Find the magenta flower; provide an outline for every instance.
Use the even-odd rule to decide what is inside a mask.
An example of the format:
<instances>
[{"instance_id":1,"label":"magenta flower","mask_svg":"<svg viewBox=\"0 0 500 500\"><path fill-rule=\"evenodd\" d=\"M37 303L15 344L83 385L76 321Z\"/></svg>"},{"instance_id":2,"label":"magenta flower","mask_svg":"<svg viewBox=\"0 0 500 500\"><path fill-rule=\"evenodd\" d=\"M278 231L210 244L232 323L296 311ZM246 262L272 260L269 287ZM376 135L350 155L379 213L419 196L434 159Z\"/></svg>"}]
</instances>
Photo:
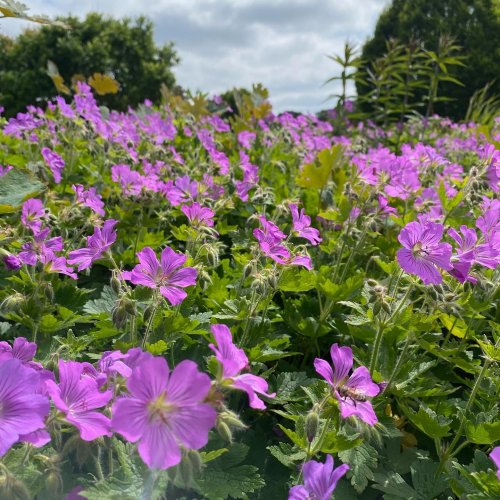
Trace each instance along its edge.
<instances>
[{"instance_id":1,"label":"magenta flower","mask_svg":"<svg viewBox=\"0 0 500 500\"><path fill-rule=\"evenodd\" d=\"M56 273L66 275L70 277L75 280L79 279L76 273L75 273L73 268L67 265L67 261L65 257L56 257L46 263L45 270L50 273Z\"/></svg>"},{"instance_id":2,"label":"magenta flower","mask_svg":"<svg viewBox=\"0 0 500 500\"><path fill-rule=\"evenodd\" d=\"M82 204L88 207L92 210L99 215L104 216L105 214L104 207L104 203L101 196L97 193L95 188L92 187L87 190L85 190L83 186L79 184L71 186L76 194L77 202Z\"/></svg>"},{"instance_id":3,"label":"magenta flower","mask_svg":"<svg viewBox=\"0 0 500 500\"><path fill-rule=\"evenodd\" d=\"M183 203L187 203L195 199L198 194L198 182L190 180L189 176L185 175L176 179L174 184L171 180L165 188L165 195L172 205L177 206Z\"/></svg>"},{"instance_id":4,"label":"magenta flower","mask_svg":"<svg viewBox=\"0 0 500 500\"><path fill-rule=\"evenodd\" d=\"M50 411L50 406L48 398L37 393L39 374L30 368L23 365L20 359L9 359L0 363L0 458L8 451L12 445L33 433L44 428L44 420Z\"/></svg>"},{"instance_id":5,"label":"magenta flower","mask_svg":"<svg viewBox=\"0 0 500 500\"><path fill-rule=\"evenodd\" d=\"M207 207L203 207L198 203L196 202L191 205L183 205L181 208L182 211L186 216L194 227L198 227L202 226L211 227L215 224L213 218L215 214L214 211Z\"/></svg>"},{"instance_id":6,"label":"magenta flower","mask_svg":"<svg viewBox=\"0 0 500 500\"><path fill-rule=\"evenodd\" d=\"M2 177L8 173L13 167L9 165L4 166L0 165L0 177Z\"/></svg>"},{"instance_id":7,"label":"magenta flower","mask_svg":"<svg viewBox=\"0 0 500 500\"><path fill-rule=\"evenodd\" d=\"M63 241L61 236L48 239L47 238L50 232L50 228L45 228L39 232L35 232L32 243L26 243L21 246L22 250L17 256L20 261L24 264L32 266L36 265L37 261L44 263L44 264L56 258L55 252L59 252L63 250Z\"/></svg>"},{"instance_id":8,"label":"magenta flower","mask_svg":"<svg viewBox=\"0 0 500 500\"><path fill-rule=\"evenodd\" d=\"M497 471L497 476L500 481L500 446L496 446L491 452L489 456L490 458L495 464L498 470Z\"/></svg>"},{"instance_id":9,"label":"magenta flower","mask_svg":"<svg viewBox=\"0 0 500 500\"><path fill-rule=\"evenodd\" d=\"M38 369L43 367L38 363L33 362L33 359L36 353L37 349L36 343L29 342L25 337L19 337L14 340L12 348L9 343L5 341L0 342L0 363L1 363L9 359L19 359L24 364L32 368Z\"/></svg>"},{"instance_id":10,"label":"magenta flower","mask_svg":"<svg viewBox=\"0 0 500 500\"><path fill-rule=\"evenodd\" d=\"M198 450L207 444L209 431L214 426L217 414L211 406L203 402L210 390L211 384L210 379L206 374L199 372L196 363L184 359L171 373L165 358L156 357L145 361L133 370L132 374L127 381L127 387L131 395L120 398L112 406L112 428L130 442L139 441L138 450L142 459L150 468L165 469L177 465L182 457L180 446Z\"/></svg>"},{"instance_id":11,"label":"magenta flower","mask_svg":"<svg viewBox=\"0 0 500 500\"><path fill-rule=\"evenodd\" d=\"M237 137L239 144L241 144L244 148L249 149L251 148L252 144L255 140L257 135L253 132L245 131L246 130L239 132Z\"/></svg>"},{"instance_id":12,"label":"magenta flower","mask_svg":"<svg viewBox=\"0 0 500 500\"><path fill-rule=\"evenodd\" d=\"M417 275L423 280L424 284L440 284L443 279L437 267L450 271L453 267L450 261L452 252L452 248L450 244L440 242L443 235L443 225L429 221L425 222L420 222L414 221L406 225L401 231L398 237L399 242L405 247L397 251L397 260L402 269L408 273Z\"/></svg>"},{"instance_id":13,"label":"magenta flower","mask_svg":"<svg viewBox=\"0 0 500 500\"><path fill-rule=\"evenodd\" d=\"M19 270L22 266L23 264L21 260L15 255L10 254L12 255L8 255L3 258L3 261L8 270Z\"/></svg>"},{"instance_id":14,"label":"magenta flower","mask_svg":"<svg viewBox=\"0 0 500 500\"><path fill-rule=\"evenodd\" d=\"M312 245L318 245L322 240L322 239L318 230L314 228L310 227L311 222L311 218L305 214L304 209L301 209L300 215L298 211L297 205L293 204L289 204L289 208L291 212L292 216L293 225L293 229L299 236L304 238L308 240Z\"/></svg>"},{"instance_id":15,"label":"magenta flower","mask_svg":"<svg viewBox=\"0 0 500 500\"><path fill-rule=\"evenodd\" d=\"M197 273L196 269L191 267L180 268L185 262L187 257L183 254L177 253L168 246L162 251L160 264L154 251L150 247L146 247L136 254L140 263L130 272L126 272L122 273L124 278L135 284L155 289L159 288L161 294L173 305L179 304L186 298L187 294L182 288L195 285Z\"/></svg>"},{"instance_id":16,"label":"magenta flower","mask_svg":"<svg viewBox=\"0 0 500 500\"><path fill-rule=\"evenodd\" d=\"M43 147L41 151L43 157L45 162L51 171L54 177L54 181L57 183L61 183L62 173L65 163L62 157L47 147Z\"/></svg>"},{"instance_id":17,"label":"magenta flower","mask_svg":"<svg viewBox=\"0 0 500 500\"><path fill-rule=\"evenodd\" d=\"M21 221L24 226L30 229L35 233L40 232L42 225L42 219L46 217L46 213L43 207L42 201L38 199L31 198L24 202L22 206Z\"/></svg>"},{"instance_id":18,"label":"magenta flower","mask_svg":"<svg viewBox=\"0 0 500 500\"><path fill-rule=\"evenodd\" d=\"M232 339L232 335L228 327L222 324L213 324L211 330L215 339L217 347L213 344L209 344L209 348L215 353L217 359L222 367L222 382L225 383L229 382L232 387L246 392L249 398L249 406L256 409L265 409L266 407L263 401L258 398L257 394L261 394L269 398L275 397L275 393L267 393L268 389L268 383L261 377L248 373L241 374L241 371L248 366L249 362L244 350L233 344Z\"/></svg>"},{"instance_id":19,"label":"magenta flower","mask_svg":"<svg viewBox=\"0 0 500 500\"><path fill-rule=\"evenodd\" d=\"M110 420L102 414L93 410L104 406L112 399L112 391L99 392L97 381L83 374L84 367L82 363L59 360L59 373L60 385L51 380L46 381L46 389L58 410L65 414L66 421L75 426L79 431L82 440L91 441L103 436L111 436L110 427Z\"/></svg>"},{"instance_id":20,"label":"magenta flower","mask_svg":"<svg viewBox=\"0 0 500 500\"><path fill-rule=\"evenodd\" d=\"M343 464L335 469L332 455L327 455L325 463L318 462L313 460L308 461L303 465L302 470L304 478L304 484L295 486L290 490L288 500L330 500L333 492L336 487L337 483L345 474L349 468L348 464Z\"/></svg>"},{"instance_id":21,"label":"magenta flower","mask_svg":"<svg viewBox=\"0 0 500 500\"><path fill-rule=\"evenodd\" d=\"M117 222L117 220L109 219L104 222L103 228L96 227L93 235L87 237L87 247L72 251L69 254L68 264L73 265L78 264L78 271L81 271L91 266L94 261L100 259L102 256L111 246L115 242L117 235L113 229Z\"/></svg>"},{"instance_id":22,"label":"magenta flower","mask_svg":"<svg viewBox=\"0 0 500 500\"><path fill-rule=\"evenodd\" d=\"M314 364L317 373L321 375L330 385L339 404L341 416L345 418L352 416L356 416L368 424L373 426L378 420L372 406L366 397L373 397L380 393L380 387L372 381L370 374L367 368L363 366L356 368L349 378L349 372L352 368L353 364L353 354L351 348L345 346L340 348L337 343L331 346L330 352L333 364L333 370L329 363L322 359L316 358Z\"/></svg>"},{"instance_id":23,"label":"magenta flower","mask_svg":"<svg viewBox=\"0 0 500 500\"><path fill-rule=\"evenodd\" d=\"M119 351L106 351L102 356L98 363L99 368L101 372L107 375L113 375L117 373L127 379L131 375L133 368L134 368L144 361L154 358L151 353L142 351L140 348L131 348L125 355Z\"/></svg>"}]
</instances>

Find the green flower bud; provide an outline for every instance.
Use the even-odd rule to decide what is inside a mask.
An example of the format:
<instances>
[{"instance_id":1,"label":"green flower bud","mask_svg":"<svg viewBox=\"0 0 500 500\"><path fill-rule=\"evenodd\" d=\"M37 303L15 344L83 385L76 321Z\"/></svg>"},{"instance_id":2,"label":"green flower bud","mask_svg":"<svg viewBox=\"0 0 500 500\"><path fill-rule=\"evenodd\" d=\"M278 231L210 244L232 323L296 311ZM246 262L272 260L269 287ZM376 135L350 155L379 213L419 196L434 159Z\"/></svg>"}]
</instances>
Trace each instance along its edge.
<instances>
[{"instance_id":1,"label":"green flower bud","mask_svg":"<svg viewBox=\"0 0 500 500\"><path fill-rule=\"evenodd\" d=\"M232 443L233 438L231 429L230 428L225 422L219 419L218 420L216 424L216 429L219 434L223 440L229 443Z\"/></svg>"},{"instance_id":2,"label":"green flower bud","mask_svg":"<svg viewBox=\"0 0 500 500\"><path fill-rule=\"evenodd\" d=\"M309 444L313 441L316 436L319 424L319 416L317 412L313 409L307 416L305 422L305 431Z\"/></svg>"}]
</instances>

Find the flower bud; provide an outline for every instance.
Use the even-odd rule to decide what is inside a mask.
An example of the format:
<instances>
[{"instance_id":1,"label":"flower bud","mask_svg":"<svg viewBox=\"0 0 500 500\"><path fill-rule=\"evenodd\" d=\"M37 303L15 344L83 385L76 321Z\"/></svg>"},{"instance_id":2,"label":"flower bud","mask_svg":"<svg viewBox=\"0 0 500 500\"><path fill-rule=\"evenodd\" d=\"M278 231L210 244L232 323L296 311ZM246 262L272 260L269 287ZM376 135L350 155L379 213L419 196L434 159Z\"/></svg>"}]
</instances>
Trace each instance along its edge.
<instances>
[{"instance_id":1,"label":"flower bud","mask_svg":"<svg viewBox=\"0 0 500 500\"><path fill-rule=\"evenodd\" d=\"M179 471L180 477L182 481L185 485L191 485L193 478L193 466L190 459L186 453L183 458L179 465Z\"/></svg>"},{"instance_id":2,"label":"flower bud","mask_svg":"<svg viewBox=\"0 0 500 500\"><path fill-rule=\"evenodd\" d=\"M114 274L113 275L110 281L110 285L113 291L118 295L122 292L121 291L122 284L119 278Z\"/></svg>"},{"instance_id":3,"label":"flower bud","mask_svg":"<svg viewBox=\"0 0 500 500\"><path fill-rule=\"evenodd\" d=\"M7 312L13 312L17 311L21 308L25 301L25 296L17 292L12 293L14 294L8 296L4 299L0 305L0 310Z\"/></svg>"},{"instance_id":4,"label":"flower bud","mask_svg":"<svg viewBox=\"0 0 500 500\"><path fill-rule=\"evenodd\" d=\"M383 300L381 303L382 307L382 308L387 314L391 314L391 309L390 304Z\"/></svg>"},{"instance_id":5,"label":"flower bud","mask_svg":"<svg viewBox=\"0 0 500 500\"><path fill-rule=\"evenodd\" d=\"M317 412L313 409L307 416L305 422L305 431L309 444L313 441L317 433L318 428L319 424L319 416Z\"/></svg>"},{"instance_id":6,"label":"flower bud","mask_svg":"<svg viewBox=\"0 0 500 500\"><path fill-rule=\"evenodd\" d=\"M116 328L120 329L124 327L126 323L127 317L127 312L124 306L120 304L114 308L113 307L112 316L112 321Z\"/></svg>"},{"instance_id":7,"label":"flower bud","mask_svg":"<svg viewBox=\"0 0 500 500\"><path fill-rule=\"evenodd\" d=\"M64 487L62 478L60 472L52 468L48 473L45 479L45 488L49 493L51 498L61 498L63 495L63 491Z\"/></svg>"},{"instance_id":8,"label":"flower bud","mask_svg":"<svg viewBox=\"0 0 500 500\"><path fill-rule=\"evenodd\" d=\"M232 432L229 426L223 421L219 419L218 420L216 424L216 429L222 439L227 442L231 444L233 439Z\"/></svg>"},{"instance_id":9,"label":"flower bud","mask_svg":"<svg viewBox=\"0 0 500 500\"><path fill-rule=\"evenodd\" d=\"M55 295L53 287L51 283L43 283L41 287L45 296L49 302L53 303Z\"/></svg>"},{"instance_id":10,"label":"flower bud","mask_svg":"<svg viewBox=\"0 0 500 500\"><path fill-rule=\"evenodd\" d=\"M193 468L193 473L196 475L200 474L203 468L203 462L201 456L199 452L192 449L188 451L188 457L190 461Z\"/></svg>"},{"instance_id":11,"label":"flower bud","mask_svg":"<svg viewBox=\"0 0 500 500\"><path fill-rule=\"evenodd\" d=\"M382 303L380 301L376 301L373 307L373 315L376 316L380 313L382 307Z\"/></svg>"},{"instance_id":12,"label":"flower bud","mask_svg":"<svg viewBox=\"0 0 500 500\"><path fill-rule=\"evenodd\" d=\"M27 488L24 483L20 481L13 476L9 475L0 478L0 498L8 500L30 500L32 496Z\"/></svg>"},{"instance_id":13,"label":"flower bud","mask_svg":"<svg viewBox=\"0 0 500 500\"><path fill-rule=\"evenodd\" d=\"M121 300L127 313L131 315L132 316L136 316L137 312L136 305L134 301L128 298L125 298Z\"/></svg>"}]
</instances>

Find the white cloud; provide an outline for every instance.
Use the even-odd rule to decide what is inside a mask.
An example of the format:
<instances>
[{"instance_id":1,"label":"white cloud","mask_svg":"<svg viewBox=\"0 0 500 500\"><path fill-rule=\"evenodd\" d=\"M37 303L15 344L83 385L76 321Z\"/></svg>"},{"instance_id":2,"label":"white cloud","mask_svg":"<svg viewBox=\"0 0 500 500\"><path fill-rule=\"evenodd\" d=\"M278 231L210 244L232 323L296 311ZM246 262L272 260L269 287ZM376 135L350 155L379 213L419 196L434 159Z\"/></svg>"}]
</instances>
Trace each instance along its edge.
<instances>
[{"instance_id":1,"label":"white cloud","mask_svg":"<svg viewBox=\"0 0 500 500\"><path fill-rule=\"evenodd\" d=\"M179 85L212 93L218 93L233 87L249 86L259 81L269 88L272 102L276 111L291 109L299 111L316 111L329 105L324 102L328 95L336 90L334 85L322 87L323 83L336 72L335 65L324 55L341 52L346 39L360 44L372 33L377 19L388 0L160 0L148 3L137 0L83 0L35 0L27 2L30 12L52 16L72 14L82 16L93 10L118 17L145 15L151 18L155 25L155 37L158 43L173 41L182 61L175 71ZM0 21L0 33L15 35L31 23L9 19Z\"/></svg>"}]
</instances>

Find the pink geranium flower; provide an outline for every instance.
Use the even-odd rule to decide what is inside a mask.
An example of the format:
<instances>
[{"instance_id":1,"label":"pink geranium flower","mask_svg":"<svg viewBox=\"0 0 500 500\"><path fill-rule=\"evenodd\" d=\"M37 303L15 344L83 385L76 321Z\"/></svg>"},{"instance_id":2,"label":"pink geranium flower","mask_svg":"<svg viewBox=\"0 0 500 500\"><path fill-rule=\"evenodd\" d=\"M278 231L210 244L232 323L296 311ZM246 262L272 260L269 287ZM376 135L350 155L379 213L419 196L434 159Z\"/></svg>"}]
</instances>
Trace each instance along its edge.
<instances>
[{"instance_id":1,"label":"pink geranium flower","mask_svg":"<svg viewBox=\"0 0 500 500\"><path fill-rule=\"evenodd\" d=\"M37 233L41 230L42 224L42 219L46 217L46 212L44 208L41 200L32 198L25 201L22 206L21 219L22 224L26 227Z\"/></svg>"},{"instance_id":2,"label":"pink geranium flower","mask_svg":"<svg viewBox=\"0 0 500 500\"><path fill-rule=\"evenodd\" d=\"M404 248L399 249L397 253L397 259L402 269L408 273L417 275L423 280L424 284L440 284L443 280L438 268L450 271L453 267L450 261L452 252L452 248L450 244L441 242L443 234L443 225L429 221L423 222L414 221L406 225L397 238Z\"/></svg>"},{"instance_id":3,"label":"pink geranium flower","mask_svg":"<svg viewBox=\"0 0 500 500\"><path fill-rule=\"evenodd\" d=\"M87 247L72 251L69 254L68 264L73 265L78 265L78 271L81 271L91 266L94 261L100 259L102 256L111 246L115 242L117 235L113 228L118 222L110 218L104 222L103 228L96 227L93 235L87 237Z\"/></svg>"},{"instance_id":4,"label":"pink geranium flower","mask_svg":"<svg viewBox=\"0 0 500 500\"><path fill-rule=\"evenodd\" d=\"M75 426L79 431L81 438L86 441L91 441L104 435L111 436L109 419L95 410L104 406L110 401L113 395L111 390L100 392L97 383L93 378L83 375L84 364L76 362L59 360L59 373L60 385L51 380L46 381L46 388L57 409L64 413L66 421Z\"/></svg>"},{"instance_id":5,"label":"pink geranium flower","mask_svg":"<svg viewBox=\"0 0 500 500\"><path fill-rule=\"evenodd\" d=\"M215 214L214 211L207 207L203 207L198 203L196 202L191 205L183 205L181 208L182 211L186 216L194 227L198 227L202 226L211 227L215 224L213 218Z\"/></svg>"},{"instance_id":6,"label":"pink geranium flower","mask_svg":"<svg viewBox=\"0 0 500 500\"><path fill-rule=\"evenodd\" d=\"M322 239L318 230L314 228L310 227L311 223L311 218L305 214L304 209L301 209L300 214L298 213L297 205L293 204L289 204L289 208L292 216L293 225L293 229L297 234L299 236L306 239L313 245L318 245L322 240Z\"/></svg>"},{"instance_id":7,"label":"pink geranium flower","mask_svg":"<svg viewBox=\"0 0 500 500\"><path fill-rule=\"evenodd\" d=\"M33 242L26 243L22 245L22 250L17 256L22 263L27 265L34 266L39 261L45 264L56 258L55 252L59 252L63 250L63 241L60 236L48 239L47 238L50 232L50 228L46 228L34 234Z\"/></svg>"},{"instance_id":8,"label":"pink geranium flower","mask_svg":"<svg viewBox=\"0 0 500 500\"><path fill-rule=\"evenodd\" d=\"M190 267L181 268L185 262L187 257L183 254L177 253L168 246L162 252L160 262L152 248L146 247L136 254L140 263L130 272L122 272L123 277L134 284L145 286L149 288L158 289L163 296L173 305L179 304L186 298L187 293L182 289L196 284L197 269Z\"/></svg>"},{"instance_id":9,"label":"pink geranium flower","mask_svg":"<svg viewBox=\"0 0 500 500\"><path fill-rule=\"evenodd\" d=\"M332 455L327 455L325 463L318 462L313 460L308 461L303 465L302 470L304 480L304 484L295 486L290 490L288 500L330 500L338 482L345 474L349 469L349 465L345 464L341 465L335 469Z\"/></svg>"},{"instance_id":10,"label":"pink geranium flower","mask_svg":"<svg viewBox=\"0 0 500 500\"><path fill-rule=\"evenodd\" d=\"M62 173L65 163L62 157L47 147L43 147L41 151L43 157L45 162L53 174L54 180L57 184L61 182Z\"/></svg>"},{"instance_id":11,"label":"pink geranium flower","mask_svg":"<svg viewBox=\"0 0 500 500\"><path fill-rule=\"evenodd\" d=\"M261 394L270 398L274 397L276 393L267 393L268 389L268 383L261 377L248 373L241 374L241 371L248 366L249 362L244 350L234 345L232 341L232 335L228 327L222 324L215 324L210 326L217 345L209 344L209 347L215 354L222 367L222 381L226 383L229 382L231 386L246 392L249 398L249 403L252 408L259 409L266 409L264 402L256 394Z\"/></svg>"},{"instance_id":12,"label":"pink geranium flower","mask_svg":"<svg viewBox=\"0 0 500 500\"><path fill-rule=\"evenodd\" d=\"M209 431L214 426L217 414L211 406L203 402L210 390L211 384L210 379L206 374L199 372L196 363L184 359L171 373L165 359L157 357L145 361L134 369L126 384L131 395L117 399L112 408L112 428L130 442L139 441L138 451L142 459L150 468L165 469L177 465L181 460L182 455L180 447L199 449L207 444Z\"/></svg>"},{"instance_id":13,"label":"pink geranium flower","mask_svg":"<svg viewBox=\"0 0 500 500\"><path fill-rule=\"evenodd\" d=\"M497 471L497 476L500 481L500 446L497 446L492 450L490 454L490 458L495 464L498 470Z\"/></svg>"},{"instance_id":14,"label":"pink geranium flower","mask_svg":"<svg viewBox=\"0 0 500 500\"><path fill-rule=\"evenodd\" d=\"M330 364L324 360L319 358L315 358L314 365L317 373L324 377L332 388L333 393L339 404L341 416L345 418L352 416L356 416L371 426L376 424L378 420L371 404L366 398L376 396L380 391L380 387L372 381L370 374L367 368L363 366L356 368L349 377L349 373L353 365L353 354L351 348L345 346L340 348L337 343L331 346L330 352L333 364L333 371Z\"/></svg>"},{"instance_id":15,"label":"pink geranium flower","mask_svg":"<svg viewBox=\"0 0 500 500\"><path fill-rule=\"evenodd\" d=\"M99 215L104 216L105 214L104 207L104 203L101 196L97 193L95 188L92 187L87 190L85 190L83 186L79 184L71 186L75 192L77 200L77 202L82 204L88 207L92 210Z\"/></svg>"},{"instance_id":16,"label":"pink geranium flower","mask_svg":"<svg viewBox=\"0 0 500 500\"><path fill-rule=\"evenodd\" d=\"M38 386L40 377L38 372L24 365L20 359L12 358L0 363L0 458L8 451L12 445L21 440L28 440L32 438L31 433L43 430L45 425L44 421L50 410L50 404L48 398L38 393Z\"/></svg>"}]
</instances>

